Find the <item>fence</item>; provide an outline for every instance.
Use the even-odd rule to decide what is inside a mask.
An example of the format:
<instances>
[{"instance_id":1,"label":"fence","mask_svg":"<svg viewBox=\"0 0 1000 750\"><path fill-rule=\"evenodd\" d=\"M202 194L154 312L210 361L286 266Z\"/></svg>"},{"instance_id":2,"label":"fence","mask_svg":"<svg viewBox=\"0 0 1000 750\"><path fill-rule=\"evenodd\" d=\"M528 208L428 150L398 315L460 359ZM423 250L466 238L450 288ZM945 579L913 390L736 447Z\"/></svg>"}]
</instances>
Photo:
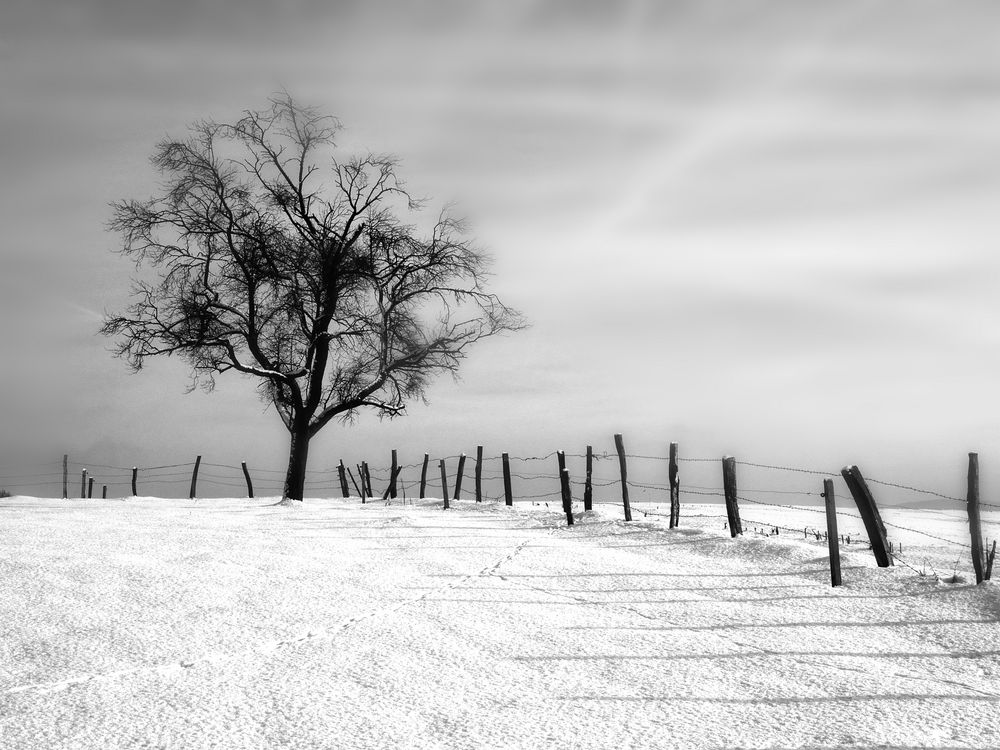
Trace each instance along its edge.
<instances>
[{"instance_id":1,"label":"fence","mask_svg":"<svg viewBox=\"0 0 1000 750\"><path fill-rule=\"evenodd\" d=\"M469 471L465 453L401 464L394 449L389 465L372 465L363 460L307 472L306 494L404 502L426 496L480 502L528 503L560 508L571 525L575 514L599 506L618 506L625 520L654 518L674 528L695 517L703 524L716 521L733 536L797 534L829 545L832 584L839 585L839 549L860 544L870 548L880 567L898 563L921 573L921 561L908 553L930 545L953 552L958 560L971 559L977 582L990 579L995 555L1000 505L980 501L978 456L970 453L967 498L866 476L855 465L836 472L742 460L682 456L675 442L665 455L628 454L621 435L614 435L615 452L596 452L589 445L583 453L555 451L540 456L488 455L477 445ZM203 461L200 455L193 461L150 466L118 466L62 458L0 473L0 489L63 497L125 497L147 494L144 488L155 488L161 496L180 495L196 499L205 487L222 496L274 496L282 493L285 470ZM875 502L881 493L894 493L895 503ZM947 534L922 522L929 519L948 529ZM838 477L847 491L834 489ZM923 515L919 524L905 521Z\"/></svg>"}]
</instances>

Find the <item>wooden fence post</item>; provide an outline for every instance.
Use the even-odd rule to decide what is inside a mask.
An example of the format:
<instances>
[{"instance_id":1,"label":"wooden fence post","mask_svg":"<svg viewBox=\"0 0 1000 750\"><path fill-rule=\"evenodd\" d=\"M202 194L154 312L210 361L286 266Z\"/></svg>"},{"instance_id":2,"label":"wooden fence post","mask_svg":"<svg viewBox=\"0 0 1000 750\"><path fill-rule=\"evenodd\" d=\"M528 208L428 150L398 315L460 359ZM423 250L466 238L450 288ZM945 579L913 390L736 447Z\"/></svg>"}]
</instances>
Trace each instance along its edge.
<instances>
[{"instance_id":1,"label":"wooden fence post","mask_svg":"<svg viewBox=\"0 0 1000 750\"><path fill-rule=\"evenodd\" d=\"M449 507L449 501L447 485L446 467L445 460L441 459L439 463L440 467L443 503L443 507L447 510Z\"/></svg>"},{"instance_id":2,"label":"wooden fence post","mask_svg":"<svg viewBox=\"0 0 1000 750\"><path fill-rule=\"evenodd\" d=\"M390 499L396 499L398 494L397 487L397 479L399 471L398 458L396 449L391 449L391 458L390 481L388 490Z\"/></svg>"},{"instance_id":3,"label":"wooden fence post","mask_svg":"<svg viewBox=\"0 0 1000 750\"><path fill-rule=\"evenodd\" d=\"M81 475L81 488L80 495L81 499L85 499L86 495L87 475L88 473L86 468L83 468Z\"/></svg>"},{"instance_id":4,"label":"wooden fence post","mask_svg":"<svg viewBox=\"0 0 1000 750\"><path fill-rule=\"evenodd\" d=\"M968 475L967 512L970 527L972 560L977 584L982 583L985 578L985 556L980 511L978 454L969 452Z\"/></svg>"},{"instance_id":5,"label":"wooden fence post","mask_svg":"<svg viewBox=\"0 0 1000 750\"><path fill-rule=\"evenodd\" d=\"M986 571L984 576L985 580L990 580L996 553L996 541L994 538L991 550L987 557Z\"/></svg>"},{"instance_id":6,"label":"wooden fence post","mask_svg":"<svg viewBox=\"0 0 1000 750\"><path fill-rule=\"evenodd\" d=\"M358 484L355 480L354 476L349 467L347 467L347 473L353 486L355 490L358 494L358 496L362 498L362 502L364 502L364 497L362 492Z\"/></svg>"},{"instance_id":7,"label":"wooden fence post","mask_svg":"<svg viewBox=\"0 0 1000 750\"><path fill-rule=\"evenodd\" d=\"M889 553L885 527L880 516L874 499L858 467L855 465L842 468L842 475L854 499L865 526L872 548L873 553L879 567L888 567L894 564Z\"/></svg>"},{"instance_id":8,"label":"wooden fence post","mask_svg":"<svg viewBox=\"0 0 1000 750\"><path fill-rule=\"evenodd\" d=\"M107 499L107 485L102 485L102 499Z\"/></svg>"},{"instance_id":9,"label":"wooden fence post","mask_svg":"<svg viewBox=\"0 0 1000 750\"><path fill-rule=\"evenodd\" d=\"M482 472L483 450L483 446L477 446L475 473L475 495L477 503L482 502Z\"/></svg>"},{"instance_id":10,"label":"wooden fence post","mask_svg":"<svg viewBox=\"0 0 1000 750\"><path fill-rule=\"evenodd\" d=\"M735 458L731 456L724 456L723 461L723 476L724 490L728 521L732 538L742 533L742 526L738 506Z\"/></svg>"},{"instance_id":11,"label":"wooden fence post","mask_svg":"<svg viewBox=\"0 0 1000 750\"><path fill-rule=\"evenodd\" d=\"M87 499L91 499L93 495L94 478L89 476L87 486Z\"/></svg>"},{"instance_id":12,"label":"wooden fence post","mask_svg":"<svg viewBox=\"0 0 1000 750\"><path fill-rule=\"evenodd\" d=\"M465 463L466 459L466 455L462 453L459 458L456 481L455 490L453 499L457 501L460 500L461 487L462 483Z\"/></svg>"},{"instance_id":13,"label":"wooden fence post","mask_svg":"<svg viewBox=\"0 0 1000 750\"><path fill-rule=\"evenodd\" d=\"M137 477L138 471L137 467L133 466L132 469L131 484L132 496L135 497L137 496Z\"/></svg>"},{"instance_id":14,"label":"wooden fence post","mask_svg":"<svg viewBox=\"0 0 1000 750\"><path fill-rule=\"evenodd\" d=\"M62 469L63 479L63 499L68 499L68 454L64 454L63 457Z\"/></svg>"},{"instance_id":15,"label":"wooden fence post","mask_svg":"<svg viewBox=\"0 0 1000 750\"><path fill-rule=\"evenodd\" d=\"M560 494L564 513L571 514L569 507L568 488L565 481L567 474L565 455L564 451L556 451L558 471L558 476L560 484Z\"/></svg>"},{"instance_id":16,"label":"wooden fence post","mask_svg":"<svg viewBox=\"0 0 1000 750\"><path fill-rule=\"evenodd\" d=\"M372 487L369 467L366 461L362 461L362 468L364 476L364 480L366 491L367 498L374 498L374 493Z\"/></svg>"},{"instance_id":17,"label":"wooden fence post","mask_svg":"<svg viewBox=\"0 0 1000 750\"><path fill-rule=\"evenodd\" d=\"M823 493L825 501L829 555L832 587L836 587L842 585L839 541L837 526L836 507L833 481L825 478Z\"/></svg>"},{"instance_id":18,"label":"wooden fence post","mask_svg":"<svg viewBox=\"0 0 1000 750\"><path fill-rule=\"evenodd\" d=\"M669 449L669 462L668 475L670 487L670 503L671 507L669 524L669 528L675 528L679 526L679 515L680 511L679 492L678 457L678 443L672 442Z\"/></svg>"},{"instance_id":19,"label":"wooden fence post","mask_svg":"<svg viewBox=\"0 0 1000 750\"><path fill-rule=\"evenodd\" d=\"M197 455L194 467L190 487L189 499L196 499L197 480L201 459L201 455Z\"/></svg>"},{"instance_id":20,"label":"wooden fence post","mask_svg":"<svg viewBox=\"0 0 1000 750\"><path fill-rule=\"evenodd\" d=\"M586 445L586 452L585 482L584 495L584 511L592 511L593 495L592 479L593 451L592 446Z\"/></svg>"},{"instance_id":21,"label":"wooden fence post","mask_svg":"<svg viewBox=\"0 0 1000 750\"><path fill-rule=\"evenodd\" d=\"M341 458L338 465L338 476L341 486L342 494L344 498L349 498L349 488L347 483L346 468Z\"/></svg>"},{"instance_id":22,"label":"wooden fence post","mask_svg":"<svg viewBox=\"0 0 1000 750\"><path fill-rule=\"evenodd\" d=\"M512 495L511 478L508 453L504 452L502 455L502 464L505 500L505 504L508 506L512 506Z\"/></svg>"},{"instance_id":23,"label":"wooden fence post","mask_svg":"<svg viewBox=\"0 0 1000 750\"><path fill-rule=\"evenodd\" d=\"M254 494L253 487L250 474L248 470L247 463L245 461L241 461L241 466L245 479L247 487L248 498L254 498Z\"/></svg>"},{"instance_id":24,"label":"wooden fence post","mask_svg":"<svg viewBox=\"0 0 1000 750\"><path fill-rule=\"evenodd\" d=\"M390 478L390 484L386 489L382 497L383 502L390 501L392 500L391 490L395 485L396 480L402 468L397 465L392 470L392 474Z\"/></svg>"},{"instance_id":25,"label":"wooden fence post","mask_svg":"<svg viewBox=\"0 0 1000 750\"><path fill-rule=\"evenodd\" d=\"M429 459L429 453L424 453L419 490L419 499L425 499L426 482Z\"/></svg>"},{"instance_id":26,"label":"wooden fence post","mask_svg":"<svg viewBox=\"0 0 1000 750\"><path fill-rule=\"evenodd\" d=\"M358 478L360 485L360 491L359 495L363 505L366 501L366 487L364 471L362 463L358 463L356 466L358 473Z\"/></svg>"},{"instance_id":27,"label":"wooden fence post","mask_svg":"<svg viewBox=\"0 0 1000 750\"><path fill-rule=\"evenodd\" d=\"M623 505L624 509L625 521L630 522L632 518L628 491L626 453L623 443L623 436L620 434L614 434L614 441L619 459L621 479Z\"/></svg>"},{"instance_id":28,"label":"wooden fence post","mask_svg":"<svg viewBox=\"0 0 1000 750\"><path fill-rule=\"evenodd\" d=\"M569 473L566 468L562 468L560 474L561 492L563 500L563 505L567 520L567 525L570 526L574 525L574 521L572 509L572 502Z\"/></svg>"}]
</instances>

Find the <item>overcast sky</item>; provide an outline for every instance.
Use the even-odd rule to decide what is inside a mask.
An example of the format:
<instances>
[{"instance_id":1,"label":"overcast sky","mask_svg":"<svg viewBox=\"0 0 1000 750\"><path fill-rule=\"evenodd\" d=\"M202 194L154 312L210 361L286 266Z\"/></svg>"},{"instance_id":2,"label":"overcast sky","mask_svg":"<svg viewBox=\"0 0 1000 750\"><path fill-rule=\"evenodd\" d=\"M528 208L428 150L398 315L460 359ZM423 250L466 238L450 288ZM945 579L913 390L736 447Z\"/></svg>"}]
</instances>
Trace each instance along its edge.
<instances>
[{"instance_id":1,"label":"overcast sky","mask_svg":"<svg viewBox=\"0 0 1000 750\"><path fill-rule=\"evenodd\" d=\"M252 382L225 377L214 394L188 394L184 364L168 360L133 376L96 333L104 312L123 308L132 271L107 228L110 200L150 195L158 183L147 159L157 141L201 117L231 120L281 86L343 120L342 147L396 153L412 191L431 197L430 210L452 201L495 257L494 289L531 319L531 330L478 346L459 381L443 380L401 420L328 427L311 450L311 468L366 456L375 464L395 446L406 460L487 446L488 453L610 448L613 432L623 432L631 450L663 453L671 440L688 456L722 456L825 468L857 463L875 475L960 490L967 450L980 451L985 470L1000 462L1000 253L1000 5L993 2L550 2L302 3L69 1L7 1L0 10L0 372L3 463L61 457L118 465L207 460L282 468L288 439L276 415L255 399Z\"/></svg>"}]
</instances>

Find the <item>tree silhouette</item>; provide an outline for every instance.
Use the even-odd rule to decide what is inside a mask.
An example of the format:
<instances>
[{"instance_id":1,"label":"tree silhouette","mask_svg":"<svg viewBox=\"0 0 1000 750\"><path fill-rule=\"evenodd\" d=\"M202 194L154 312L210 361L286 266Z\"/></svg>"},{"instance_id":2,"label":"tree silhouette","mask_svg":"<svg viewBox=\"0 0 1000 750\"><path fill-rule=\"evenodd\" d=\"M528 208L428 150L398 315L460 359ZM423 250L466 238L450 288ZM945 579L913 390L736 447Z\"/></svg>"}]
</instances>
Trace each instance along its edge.
<instances>
[{"instance_id":1,"label":"tree silhouette","mask_svg":"<svg viewBox=\"0 0 1000 750\"><path fill-rule=\"evenodd\" d=\"M146 276L135 280L132 300L124 314L107 316L101 332L116 338L116 352L138 372L148 357L178 354L191 364L195 384L211 390L218 374L233 370L259 379L261 397L273 404L291 437L284 498L302 500L310 439L333 419L348 420L365 407L390 418L402 414L412 399L423 399L430 380L441 372L456 372L470 345L484 338L524 327L523 318L485 288L489 259L468 239L462 222L444 211L423 234L400 217L422 213L398 177L394 159L370 154L338 160L335 139L340 123L282 94L261 111L249 111L233 125L203 120L192 125L188 139L161 141L151 160L164 179L159 193L148 200L126 200L113 204L111 227L123 237L122 251Z\"/></svg>"}]
</instances>

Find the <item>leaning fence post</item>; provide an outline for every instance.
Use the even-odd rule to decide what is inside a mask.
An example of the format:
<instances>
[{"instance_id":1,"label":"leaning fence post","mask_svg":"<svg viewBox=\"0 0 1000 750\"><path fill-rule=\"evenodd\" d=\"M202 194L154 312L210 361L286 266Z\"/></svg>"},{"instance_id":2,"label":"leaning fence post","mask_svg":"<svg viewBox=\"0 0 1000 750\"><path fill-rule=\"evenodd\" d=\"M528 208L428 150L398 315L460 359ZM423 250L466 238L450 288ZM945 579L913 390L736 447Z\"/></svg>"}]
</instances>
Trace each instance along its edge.
<instances>
[{"instance_id":1,"label":"leaning fence post","mask_svg":"<svg viewBox=\"0 0 1000 750\"><path fill-rule=\"evenodd\" d=\"M483 446L479 445L477 447L475 471L475 497L477 503L482 502L482 473L483 451Z\"/></svg>"},{"instance_id":2,"label":"leaning fence post","mask_svg":"<svg viewBox=\"0 0 1000 750\"><path fill-rule=\"evenodd\" d=\"M362 461L362 468L364 477L364 481L367 497L372 498L374 497L371 481L371 476L369 467L366 461Z\"/></svg>"},{"instance_id":3,"label":"leaning fence post","mask_svg":"<svg viewBox=\"0 0 1000 750\"><path fill-rule=\"evenodd\" d=\"M972 560L977 584L982 583L985 578L985 556L980 511L978 454L969 452L968 475L967 511L970 527Z\"/></svg>"},{"instance_id":4,"label":"leaning fence post","mask_svg":"<svg viewBox=\"0 0 1000 750\"><path fill-rule=\"evenodd\" d=\"M343 498L349 498L349 488L347 483L346 468L341 458L338 465L338 477L340 482Z\"/></svg>"},{"instance_id":5,"label":"leaning fence post","mask_svg":"<svg viewBox=\"0 0 1000 750\"><path fill-rule=\"evenodd\" d=\"M668 475L670 487L670 501L671 507L669 524L669 528L675 528L679 526L679 514L680 510L679 493L678 458L678 443L672 442L669 449L669 462Z\"/></svg>"},{"instance_id":6,"label":"leaning fence post","mask_svg":"<svg viewBox=\"0 0 1000 750\"><path fill-rule=\"evenodd\" d=\"M366 490L365 475L362 463L358 463L356 466L358 473L358 478L360 485L360 497L363 505L366 501Z\"/></svg>"},{"instance_id":7,"label":"leaning fence post","mask_svg":"<svg viewBox=\"0 0 1000 750\"><path fill-rule=\"evenodd\" d=\"M621 434L614 434L614 440L619 459L621 479L623 505L624 509L625 521L631 521L632 519L628 491L626 454L623 442L623 438Z\"/></svg>"},{"instance_id":8,"label":"leaning fence post","mask_svg":"<svg viewBox=\"0 0 1000 750\"><path fill-rule=\"evenodd\" d=\"M349 467L347 467L346 470L352 484L359 497L361 497L363 503L364 501L364 496L360 489L357 480L356 482L354 476Z\"/></svg>"},{"instance_id":9,"label":"leaning fence post","mask_svg":"<svg viewBox=\"0 0 1000 750\"><path fill-rule=\"evenodd\" d=\"M574 525L574 521L572 509L572 499L571 494L569 473L566 468L562 468L560 473L561 495L562 493L564 511L566 515L568 527Z\"/></svg>"},{"instance_id":10,"label":"leaning fence post","mask_svg":"<svg viewBox=\"0 0 1000 750\"><path fill-rule=\"evenodd\" d=\"M241 461L241 466L245 479L247 487L248 498L254 498L254 494L253 487L250 474L248 470L247 463L245 461Z\"/></svg>"},{"instance_id":11,"label":"leaning fence post","mask_svg":"<svg viewBox=\"0 0 1000 750\"><path fill-rule=\"evenodd\" d=\"M986 563L985 580L990 580L996 553L996 540L994 539L992 544L992 548L987 557Z\"/></svg>"},{"instance_id":12,"label":"leaning fence post","mask_svg":"<svg viewBox=\"0 0 1000 750\"><path fill-rule=\"evenodd\" d=\"M841 571L839 541L837 526L836 507L833 481L825 478L823 494L825 501L829 555L832 587L841 586Z\"/></svg>"},{"instance_id":13,"label":"leaning fence post","mask_svg":"<svg viewBox=\"0 0 1000 750\"><path fill-rule=\"evenodd\" d=\"M135 497L137 496L137 475L138 471L137 467L133 466L132 469L131 484L132 496Z\"/></svg>"},{"instance_id":14,"label":"leaning fence post","mask_svg":"<svg viewBox=\"0 0 1000 750\"><path fill-rule=\"evenodd\" d=\"M440 467L443 504L444 509L449 509L449 501L447 485L447 481L445 460L441 459L439 463Z\"/></svg>"},{"instance_id":15,"label":"leaning fence post","mask_svg":"<svg viewBox=\"0 0 1000 750\"><path fill-rule=\"evenodd\" d=\"M193 500L196 496L197 480L201 459L201 455L197 455L194 467L191 480L189 498Z\"/></svg>"},{"instance_id":16,"label":"leaning fence post","mask_svg":"<svg viewBox=\"0 0 1000 750\"><path fill-rule=\"evenodd\" d=\"M585 487L584 488L584 511L592 511L592 506L593 495L592 478L593 452L592 446L588 445L586 449Z\"/></svg>"},{"instance_id":17,"label":"leaning fence post","mask_svg":"<svg viewBox=\"0 0 1000 750\"><path fill-rule=\"evenodd\" d=\"M386 489L382 497L383 502L387 501L387 500L391 502L391 489L395 484L397 478L402 468L397 465L392 470L392 474L390 480L390 485Z\"/></svg>"},{"instance_id":18,"label":"leaning fence post","mask_svg":"<svg viewBox=\"0 0 1000 750\"><path fill-rule=\"evenodd\" d=\"M62 499L68 499L68 454L63 454L63 459L62 468L63 490Z\"/></svg>"},{"instance_id":19,"label":"leaning fence post","mask_svg":"<svg viewBox=\"0 0 1000 750\"><path fill-rule=\"evenodd\" d=\"M873 553L879 567L888 567L894 564L889 553L885 527L878 511L876 503L866 482L858 467L854 465L842 468L842 475L854 499L865 526L872 548Z\"/></svg>"},{"instance_id":20,"label":"leaning fence post","mask_svg":"<svg viewBox=\"0 0 1000 750\"><path fill-rule=\"evenodd\" d=\"M724 492L729 526L732 538L742 533L742 526L738 506L735 458L731 456L724 456L723 461L723 474Z\"/></svg>"},{"instance_id":21,"label":"leaning fence post","mask_svg":"<svg viewBox=\"0 0 1000 750\"><path fill-rule=\"evenodd\" d=\"M466 459L466 455L462 453L459 458L456 480L455 490L453 499L457 501L460 500L461 487L462 483L465 463Z\"/></svg>"},{"instance_id":22,"label":"leaning fence post","mask_svg":"<svg viewBox=\"0 0 1000 750\"><path fill-rule=\"evenodd\" d=\"M425 453L423 459L419 491L419 498L424 500L425 496L427 473L429 459L429 454Z\"/></svg>"},{"instance_id":23,"label":"leaning fence post","mask_svg":"<svg viewBox=\"0 0 1000 750\"><path fill-rule=\"evenodd\" d=\"M571 511L569 505L570 501L566 479L568 475L564 451L556 451L558 474L560 485L560 493L564 512L571 518Z\"/></svg>"},{"instance_id":24,"label":"leaning fence post","mask_svg":"<svg viewBox=\"0 0 1000 750\"><path fill-rule=\"evenodd\" d=\"M505 500L505 504L508 506L512 506L512 495L511 478L508 453L504 452L502 455L502 464Z\"/></svg>"},{"instance_id":25,"label":"leaning fence post","mask_svg":"<svg viewBox=\"0 0 1000 750\"><path fill-rule=\"evenodd\" d=\"M397 449L392 449L391 454L391 458L390 481L388 490L390 499L396 499L398 493L397 491L398 463Z\"/></svg>"}]
</instances>

